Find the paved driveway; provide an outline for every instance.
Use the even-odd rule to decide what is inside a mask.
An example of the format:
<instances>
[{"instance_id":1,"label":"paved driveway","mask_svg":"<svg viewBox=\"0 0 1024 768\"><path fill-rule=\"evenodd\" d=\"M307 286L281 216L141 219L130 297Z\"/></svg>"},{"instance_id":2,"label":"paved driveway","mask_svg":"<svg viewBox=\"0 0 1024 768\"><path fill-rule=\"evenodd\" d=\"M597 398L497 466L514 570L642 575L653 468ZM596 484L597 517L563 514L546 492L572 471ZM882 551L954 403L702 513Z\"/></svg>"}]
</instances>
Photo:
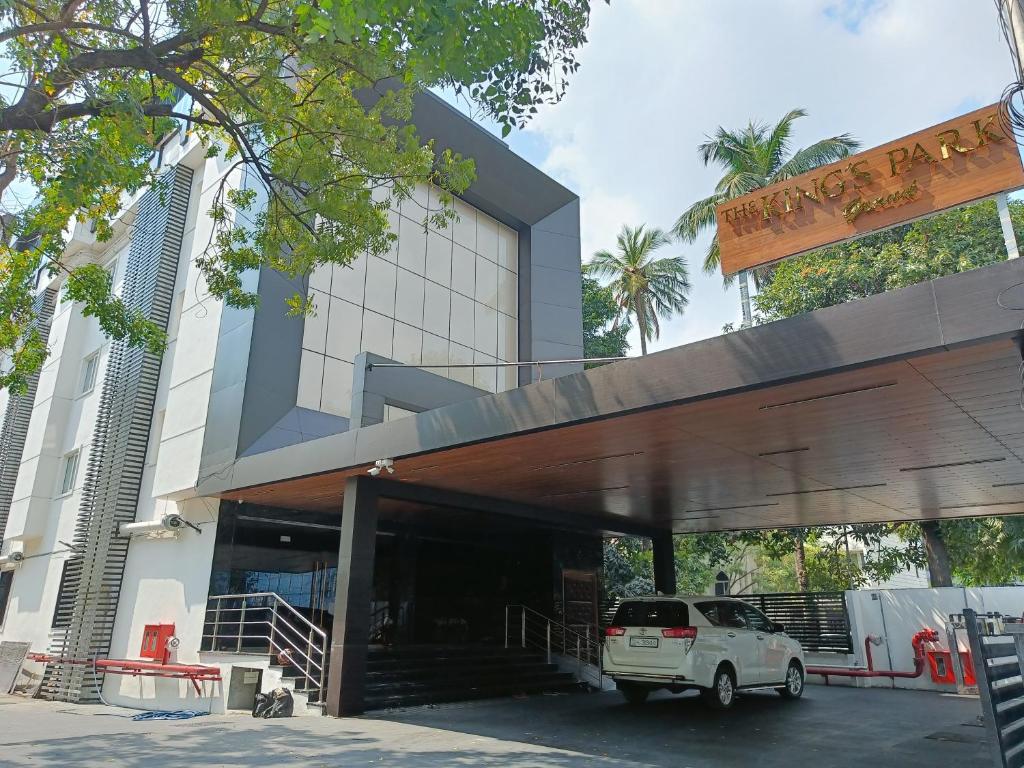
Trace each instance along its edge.
<instances>
[{"instance_id":1,"label":"paved driveway","mask_svg":"<svg viewBox=\"0 0 1024 768\"><path fill-rule=\"evenodd\" d=\"M407 766L417 768L460 766L536 766L543 768L670 766L674 768L836 766L840 768L989 767L983 729L974 725L980 708L974 699L904 691L811 687L802 701L790 705L774 694L748 694L730 713L711 713L691 696L656 696L639 708L624 706L615 692L510 699L404 710L346 719L306 718L264 721L242 716L209 716L188 721L135 723L121 709L60 704L0 696L0 766L129 766L133 768L175 768L189 766Z\"/></svg>"}]
</instances>

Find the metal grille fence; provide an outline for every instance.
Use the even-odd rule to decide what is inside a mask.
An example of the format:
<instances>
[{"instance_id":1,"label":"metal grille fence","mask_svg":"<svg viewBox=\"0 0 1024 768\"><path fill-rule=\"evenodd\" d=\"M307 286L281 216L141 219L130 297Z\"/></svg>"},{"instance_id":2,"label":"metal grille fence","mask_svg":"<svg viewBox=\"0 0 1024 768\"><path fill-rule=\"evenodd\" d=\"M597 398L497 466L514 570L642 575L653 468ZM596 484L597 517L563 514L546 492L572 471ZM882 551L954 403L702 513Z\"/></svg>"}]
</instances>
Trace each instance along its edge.
<instances>
[{"instance_id":1,"label":"metal grille fence","mask_svg":"<svg viewBox=\"0 0 1024 768\"><path fill-rule=\"evenodd\" d=\"M964 609L963 614L971 649L993 765L997 768L1022 768L1024 764L1024 669L1024 624L1004 625L998 615L979 617L973 609Z\"/></svg>"},{"instance_id":2,"label":"metal grille fence","mask_svg":"<svg viewBox=\"0 0 1024 768\"><path fill-rule=\"evenodd\" d=\"M783 624L787 634L799 641L805 651L818 652L853 653L853 645L845 592L811 592L807 593L778 593L735 596L762 610L772 621Z\"/></svg>"}]
</instances>

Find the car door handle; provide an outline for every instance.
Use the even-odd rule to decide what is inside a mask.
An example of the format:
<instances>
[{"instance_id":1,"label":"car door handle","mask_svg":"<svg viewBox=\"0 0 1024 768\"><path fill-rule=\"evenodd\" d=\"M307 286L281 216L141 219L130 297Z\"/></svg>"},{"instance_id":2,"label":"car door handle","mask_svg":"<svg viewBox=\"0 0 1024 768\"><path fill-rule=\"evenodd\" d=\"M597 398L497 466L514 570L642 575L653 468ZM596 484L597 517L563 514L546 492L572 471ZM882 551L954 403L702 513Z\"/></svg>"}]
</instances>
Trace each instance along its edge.
<instances>
[{"instance_id":1,"label":"car door handle","mask_svg":"<svg viewBox=\"0 0 1024 768\"><path fill-rule=\"evenodd\" d=\"M737 633L729 631L731 632L727 632L727 636L731 638L735 638Z\"/></svg>"},{"instance_id":2,"label":"car door handle","mask_svg":"<svg viewBox=\"0 0 1024 768\"><path fill-rule=\"evenodd\" d=\"M758 634L757 637L757 639L762 640L766 637L762 634Z\"/></svg>"}]
</instances>

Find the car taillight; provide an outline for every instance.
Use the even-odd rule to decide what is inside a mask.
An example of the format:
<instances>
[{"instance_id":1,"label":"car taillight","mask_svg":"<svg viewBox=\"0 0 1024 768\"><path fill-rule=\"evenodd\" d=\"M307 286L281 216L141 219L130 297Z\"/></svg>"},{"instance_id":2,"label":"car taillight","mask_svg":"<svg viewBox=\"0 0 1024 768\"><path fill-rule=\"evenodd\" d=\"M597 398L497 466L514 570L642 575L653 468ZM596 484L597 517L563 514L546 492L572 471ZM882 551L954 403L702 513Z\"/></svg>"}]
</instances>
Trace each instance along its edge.
<instances>
[{"instance_id":1,"label":"car taillight","mask_svg":"<svg viewBox=\"0 0 1024 768\"><path fill-rule=\"evenodd\" d=\"M662 629L662 636L666 638L679 639L686 639L695 640L697 636L697 627L687 626L689 627L675 627Z\"/></svg>"},{"instance_id":2,"label":"car taillight","mask_svg":"<svg viewBox=\"0 0 1024 768\"><path fill-rule=\"evenodd\" d=\"M623 636L627 630L623 627L610 626L605 629L605 635L610 637Z\"/></svg>"}]
</instances>

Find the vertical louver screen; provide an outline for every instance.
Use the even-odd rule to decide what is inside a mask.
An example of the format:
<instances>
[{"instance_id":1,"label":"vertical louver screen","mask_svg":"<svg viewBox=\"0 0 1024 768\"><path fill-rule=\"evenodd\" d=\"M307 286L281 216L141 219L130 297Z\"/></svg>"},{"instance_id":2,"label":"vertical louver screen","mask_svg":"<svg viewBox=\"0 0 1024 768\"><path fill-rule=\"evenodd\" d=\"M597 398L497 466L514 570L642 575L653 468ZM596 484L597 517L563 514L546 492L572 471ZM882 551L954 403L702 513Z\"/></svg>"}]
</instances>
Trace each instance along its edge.
<instances>
[{"instance_id":1,"label":"vertical louver screen","mask_svg":"<svg viewBox=\"0 0 1024 768\"><path fill-rule=\"evenodd\" d=\"M73 541L75 553L68 562L65 583L58 600L55 624L66 628L52 640L52 652L60 658L88 661L108 655L129 541L116 536L118 524L135 520L162 359L146 350L120 341L112 343L90 448L80 508ZM180 166L168 171L140 200L131 241L122 298L127 305L167 329L190 194L192 171ZM42 692L49 698L85 702L98 701L97 684L90 664L54 664L48 669Z\"/></svg>"},{"instance_id":2,"label":"vertical louver screen","mask_svg":"<svg viewBox=\"0 0 1024 768\"><path fill-rule=\"evenodd\" d=\"M38 372L29 378L25 394L10 396L0 431L0 544L2 544L7 523L34 403L39 377ZM44 342L48 339L51 324L56 304L57 289L48 288L37 296L35 301L36 325Z\"/></svg>"}]
</instances>

